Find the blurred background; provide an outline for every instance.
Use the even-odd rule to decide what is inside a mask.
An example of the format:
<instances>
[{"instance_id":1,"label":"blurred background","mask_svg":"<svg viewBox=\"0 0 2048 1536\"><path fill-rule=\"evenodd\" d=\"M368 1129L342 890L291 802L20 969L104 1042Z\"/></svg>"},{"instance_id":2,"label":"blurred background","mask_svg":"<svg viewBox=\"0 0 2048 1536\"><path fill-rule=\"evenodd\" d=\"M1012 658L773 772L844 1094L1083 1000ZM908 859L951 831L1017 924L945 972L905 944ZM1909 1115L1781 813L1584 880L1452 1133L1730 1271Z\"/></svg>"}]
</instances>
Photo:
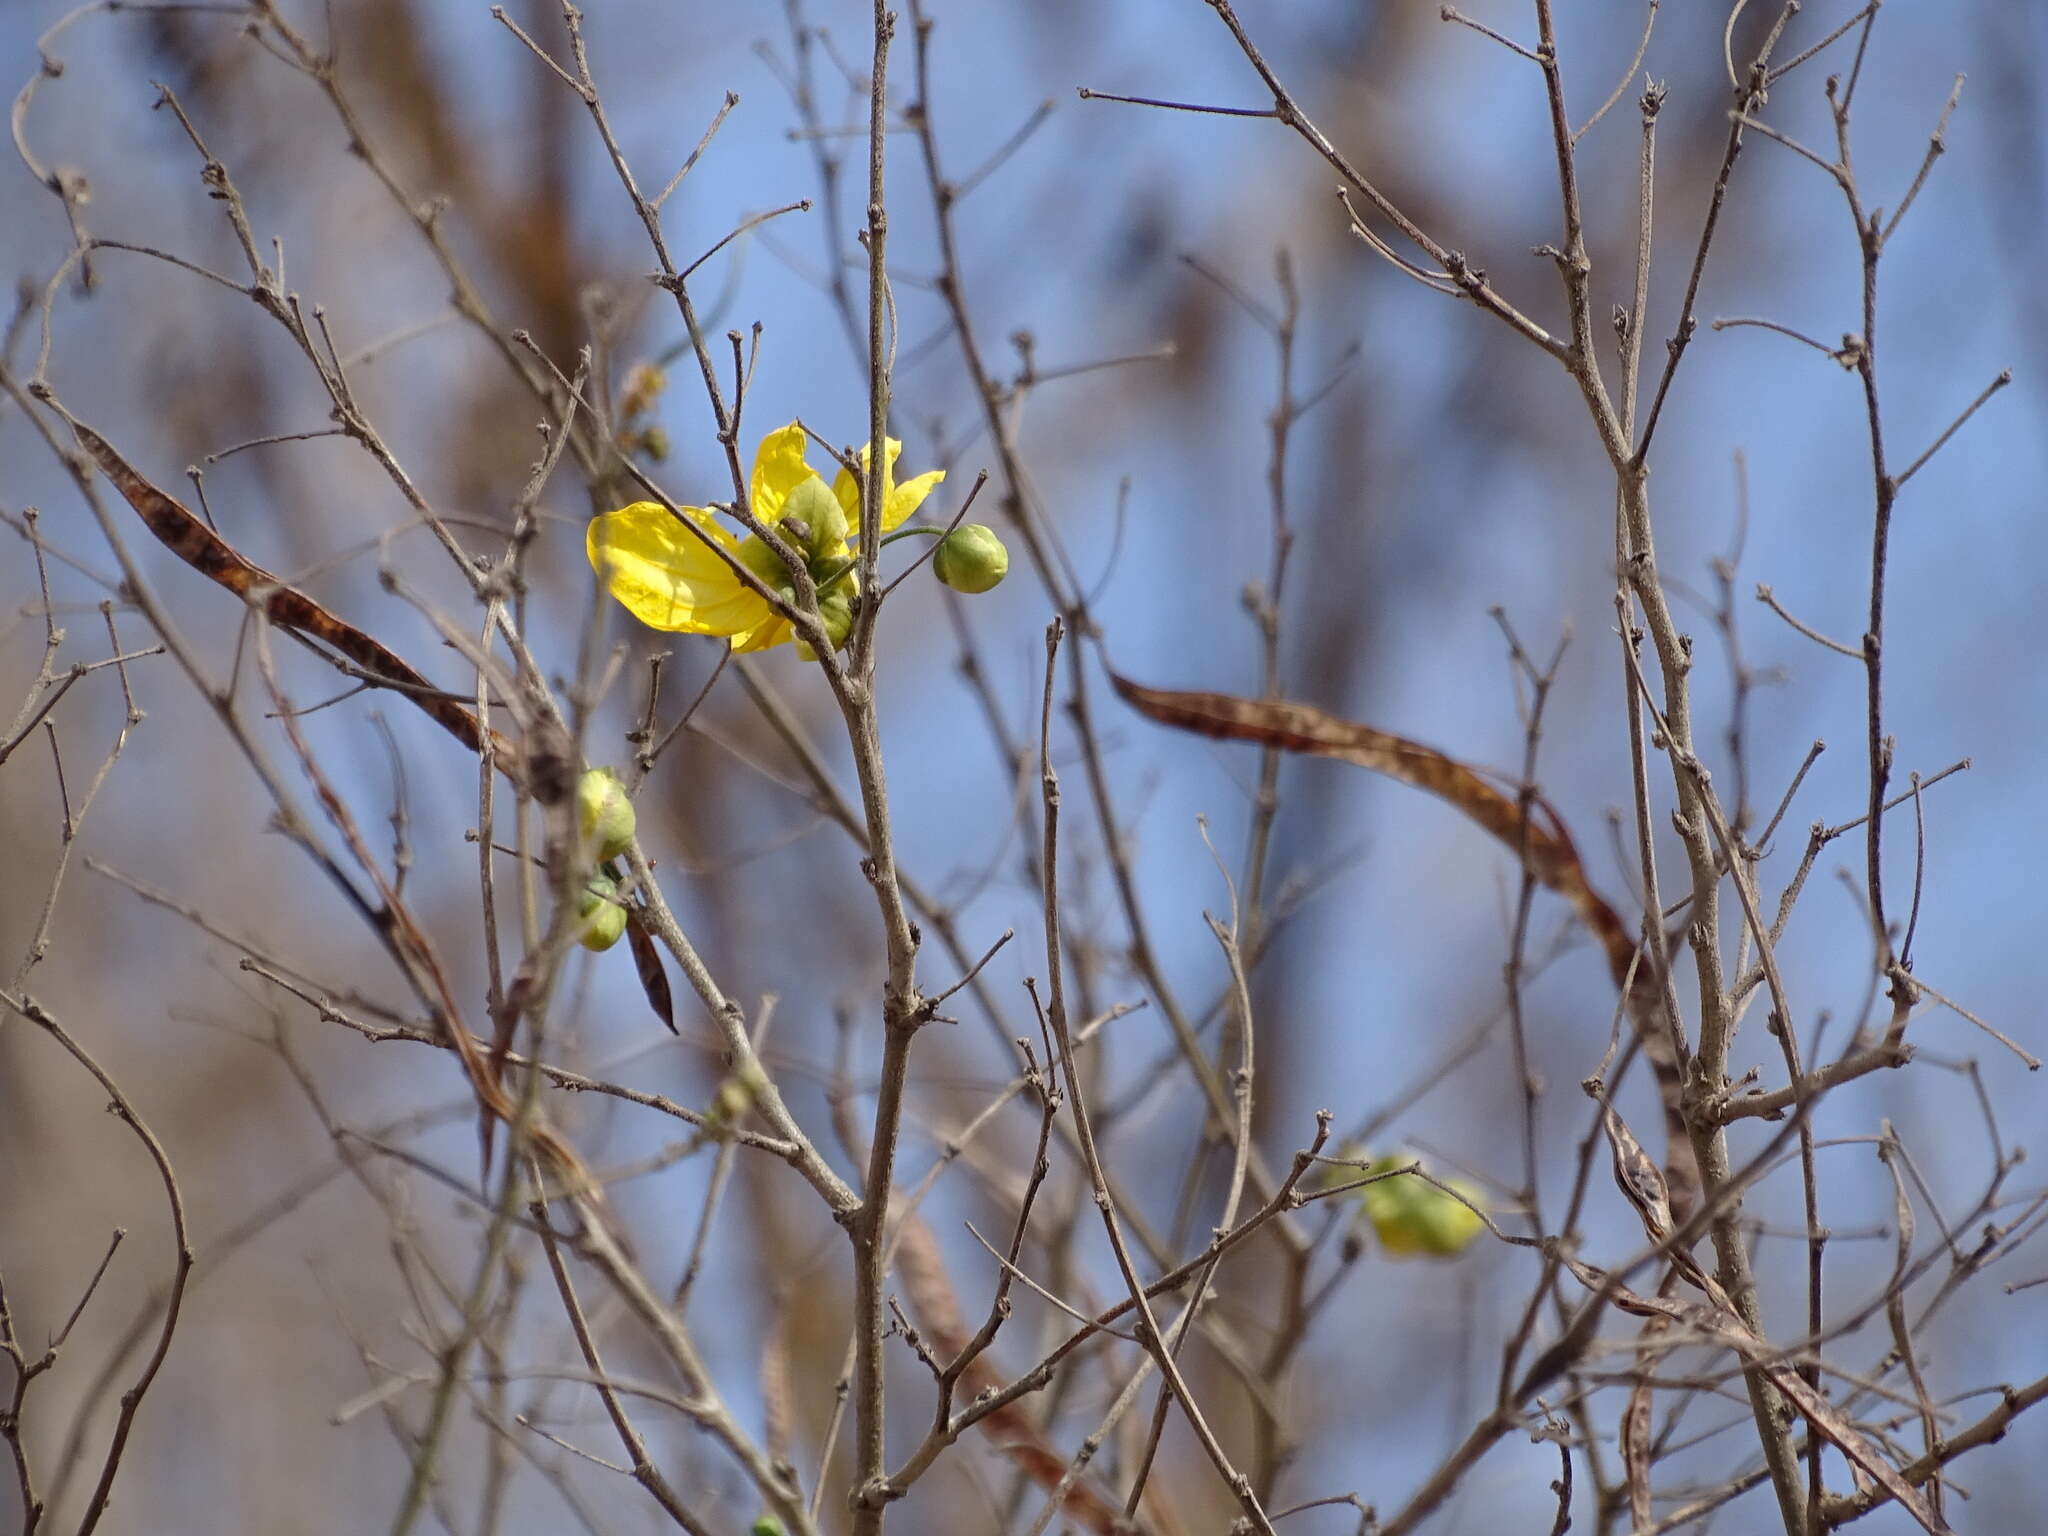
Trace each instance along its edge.
<instances>
[{"instance_id":1,"label":"blurred background","mask_svg":"<svg viewBox=\"0 0 2048 1536\"><path fill-rule=\"evenodd\" d=\"M1613 638L1613 483L1566 374L1471 308L1426 292L1345 229L1333 176L1276 123L1077 97L1076 88L1257 109L1256 79L1208 8L1185 0L934 2L928 98L957 206L960 276L1016 412L1032 492L1121 672L1154 686L1255 693L1261 686L1247 583L1266 582L1283 252L1300 295L1287 511L1297 536L1279 608L1282 692L1515 774L1525 738L1496 606L1546 658L1568 636L1543 735L1540 774L1598 884L1633 916L1633 862L1611 833L1630 802ZM338 1162L336 1146L268 1041L281 1016L330 1117L474 1178L455 1063L422 1047L371 1045L236 969L241 944L403 1010L404 993L371 934L270 826L271 806L206 706L167 658L132 668L145 714L67 850L58 775L45 742L0 773L0 961L13 982L62 864L47 953L25 988L64 1019L138 1102L174 1158L204 1269L130 1450L104 1530L354 1531L388 1521L409 1461L385 1413L416 1420L427 1388L363 1398L427 1365L388 1216ZM40 170L83 179L90 232L240 271L229 227L157 85L172 90L246 199L265 258L323 311L365 406L427 497L493 550L537 453L536 405L501 353L452 313L449 280L402 205L444 200L437 227L502 332L523 328L564 371L593 342L614 395L637 363L667 363L669 383L647 416L670 453L651 469L684 502L730 493L703 392L654 260L581 103L471 0L338 0L285 13L336 57L377 168L303 74L245 37L235 6L89 15L51 0L0 7L0 55L17 89L45 74L15 128ZM1997 0L1886 9L1864 61L1855 156L1868 201L1897 204L1956 76L1968 77L1947 146L1883 265L1881 383L1894 466L1911 461L2005 367L2013 382L1912 480L1893 540L1887 723L1899 782L1971 759L1927 796L1917 972L2023 1045L2048 1052L2030 959L2042 917L2045 12ZM1454 811L1337 763L1283 763L1268 899L1286 914L1252 979L1265 1154L1283 1167L1327 1107L1341 1132L1393 1107L1372 1150L1423 1149L1497 1199L1519 1184L1521 1107L1504 1022L1513 861ZM1858 381L1817 352L1758 329L1701 328L1658 430L1658 548L1697 643L1697 709L1718 785L1767 819L1814 740L1826 741L1761 872L1769 900L1816 822L1862 810L1865 676L1758 605L1756 582L1815 629L1853 644L1865 624L1871 483ZM585 32L607 110L643 187L659 189L703 136L727 91L740 101L665 209L671 248L684 263L775 207L810 206L735 239L693 280L713 338L761 327L743 434L800 416L840 443L866 435L864 339L849 336L834 284L864 313L862 219L867 11L842 0L781 7L591 5ZM330 436L210 455L329 424L319 388L282 331L240 295L149 257L108 250L57 293L48 375L63 400L181 496L188 463L222 533L453 688L461 665L379 567L474 627L463 582L359 448ZM916 1057L906 1180L1009 1079L1027 977L1045 974L1034 880L1035 781L1013 779L1002 742L1032 744L1052 606L1021 561L1003 587L966 603L914 580L886 612L882 658L887 754L902 864L977 952L1015 928L984 976L1006 1011L929 1032ZM767 1056L794 1108L848 1170L827 1128L836 1083L865 1123L883 974L871 897L845 834L819 811L786 744L730 671L638 798L665 890L723 985L752 1009L776 997ZM1554 167L1539 74L1430 3L1247 5L1246 23L1304 106L1381 187L1545 324L1564 325L1551 263L1531 248L1559 237ZM1279 1385L1303 1440L1283 1502L1348 1491L1393 1508L1489 1404L1536 1261L1483 1243L1452 1265L1390 1261L1367 1246ZM111 1228L131 1229L59 1367L36 1390L30 1452L47 1467L114 1342L169 1269L163 1208L136 1142L101 1112L102 1093L37 1032L0 1024L0 1269L17 1327L39 1348L104 1253ZM1930 1009L1914 1070L1869 1078L1818 1116L1833 1309L1874 1295L1892 1264L1892 1187L1869 1141L1889 1121L1936 1210L1967 1211L1995 1164L1972 1058L2006 1146L2041 1124L2039 1079L1954 1015ZM760 1416L759 1360L785 1339L807 1479L846 1328L844 1245L814 1195L774 1160L741 1155L690 1306L736 1412ZM1166 732L1124 709L1088 667L1105 762L1163 976L1196 1015L1229 978L1202 914L1229 912L1258 772L1254 750ZM1635 84L1581 146L1599 313L1629 297L1643 72L1666 84L1648 367L1659 367L1727 132L1722 7L1665 6ZM408 887L466 1001L482 1013L473 766L444 734L387 696L353 697L306 727L361 821L383 837L401 775L414 859ZM1854 232L1837 190L1809 162L1753 135L1740 161L1700 298L1701 315L1769 318L1832 345L1861 326ZM981 469L997 467L936 279L941 269L916 138L890 137L896 427L908 470L944 465L947 518ZM1207 1239L1226 1160L1152 1005L1105 1027L1096 1065L1109 1152L1137 1208L1190 1251ZM1615 1003L1601 957L1539 896L1527 986L1547 1211L1559 1209ZM680 986L677 1042L642 1002L625 951L579 958L553 1024L586 1070L701 1105L721 1062ZM1824 852L1780 955L1802 1036L1837 1054L1873 1004L1859 836ZM36 507L72 652L106 654L100 618L112 561L75 491L13 401L0 404L0 512ZM2038 1243L1926 1333L1932 1391L1946 1397L2041 1371ZM1066 914L1090 1011L1147 1001L1069 725ZM987 1301L994 1264L963 1229L1004 1230L1036 1118L999 1118L926 1205L970 1317ZM564 679L594 596L581 540L593 493L565 469L543 499L528 628ZM30 295L9 367L25 376L42 344L34 307L72 244L63 206L13 155L0 164L0 268ZM602 616L629 658L603 699L588 750L624 762L648 657L669 653L658 717L672 721L712 672L717 642L641 631L615 608ZM661 1529L627 1480L578 1463L563 1475L584 1504L519 1462L497 1529ZM1434 1528L1540 1529L1556 1452L1511 1436L1465 1482ZM685 1263L711 1159L622 1182L614 1197L656 1277ZM2022 1418L2006 1444L1962 1465L1970 1529L2013 1530L2041 1497L2048 1419ZM1643 26L1636 4L1561 7L1568 99L1583 119L1623 77ZM1004 1464L978 1442L920 1486L894 1517L906 1531L999 1528ZM1804 1250L1796 1169L1753 1196L1769 1324L1804 1327ZM243 621L238 605L126 528L184 633L226 678ZM679 1124L608 1099L557 1110L598 1168L630 1168L678 1138ZM0 561L0 671L10 689L34 678L44 637L34 562L16 533ZM74 807L122 718L112 673L83 679L53 715ZM387 1167L407 1215L465 1285L473 1208L431 1179ZM814 671L780 650L761 664L842 783L853 784L835 709ZM742 1524L751 1494L674 1416L646 1415L658 1457ZM1739 1392L1700 1402L1681 1436L1703 1487L1753 1453ZM514 1383L509 1398L573 1443L611 1455L594 1397L564 1383ZM1187 1530L1220 1529L1228 1502L1177 1424L1163 1478ZM1773 91L1772 124L1817 148L1832 145L1822 74L1834 50ZM1091 1221L1067 1253L1026 1251L1077 1299L1114 1296L1114 1272ZM519 1301L517 1371L570 1359L544 1273ZM459 1433L440 1495L464 1530L477 1515L491 1436ZM1589 1254L1619 1256L1640 1240L1601 1173L1584 1224ZM1217 1303L1254 1338L1271 1327L1256 1248ZM1106 1401L1098 1380L1054 1401L1054 1439L1071 1451ZM1035 1304L995 1352L1010 1372L1058 1325ZM1754 1014L1734 1056L1777 1082L1779 1053ZM1780 57L1849 16L1841 0L1807 6ZM1468 14L1520 39L1534 24L1522 5L1473 0ZM926 1418L927 1383L903 1352L904 1445ZM1833 1347L1863 1369L1884 1354L1882 1316ZM511 0L539 42L566 45L549 0ZM1230 1434L1243 1419L1214 1361L1196 1361ZM1766 1529L1768 1490L1719 1518L1723 1531ZM1911 822L1896 822L1887 877L1913 879ZM317 664L286 662L296 698L338 686ZM1733 33L1746 59L1771 20L1753 5ZM917 99L907 18L891 84ZM1654 1102L1638 1080L1622 1100L1648 1141ZM1288 1529L1348 1530L1356 1512L1323 1510ZM1739 655L1714 610L1725 561Z\"/></svg>"}]
</instances>

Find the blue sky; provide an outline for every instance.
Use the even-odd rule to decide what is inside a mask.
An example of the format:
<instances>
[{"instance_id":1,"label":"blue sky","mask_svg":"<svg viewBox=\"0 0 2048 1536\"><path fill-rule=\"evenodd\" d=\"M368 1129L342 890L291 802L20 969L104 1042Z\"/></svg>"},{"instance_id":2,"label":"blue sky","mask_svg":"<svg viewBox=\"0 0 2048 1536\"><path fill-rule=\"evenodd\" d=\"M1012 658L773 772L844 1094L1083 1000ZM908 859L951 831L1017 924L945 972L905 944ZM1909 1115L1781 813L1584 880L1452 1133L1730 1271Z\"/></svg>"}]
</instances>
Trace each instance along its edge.
<instances>
[{"instance_id":1,"label":"blue sky","mask_svg":"<svg viewBox=\"0 0 2048 1536\"><path fill-rule=\"evenodd\" d=\"M1147 351L1167 341L1182 355L1043 385L1023 417L1035 496L1074 562L1099 577L1107 653L1157 685L1246 690L1257 652L1237 603L1267 561L1264 413L1272 406L1270 347L1229 304L1191 295L1181 251L1269 296L1275 247L1285 244L1303 275L1299 384L1313 388L1356 346L1359 360L1323 413L1303 426L1292 466L1300 536L1287 621L1288 691L1465 757L1512 768L1521 752L1494 603L1537 650L1569 625L1544 782L1609 895L1633 879L1617 870L1603 817L1628 799L1612 636L1611 490L1583 412L1565 375L1470 309L1415 286L1345 234L1329 174L1276 125L1076 100L1073 88L1258 106L1257 84L1206 7L1182 1L940 9L933 104L951 176L964 176L1050 99L1046 128L962 204L963 262L982 336L1008 371L1003 337L1028 326L1044 369ZM1899 507L1891 582L1887 728L1896 735L1899 780L1969 757L1971 770L1928 795L1922 975L2038 1052L2048 1053L2028 963L2043 910L2042 312L2027 215L2042 203L2039 101L2014 92L2013 60L2040 56L2041 24L1998 3L1886 8L1865 67L1855 153L1869 200L1893 207L1958 71L1971 78L1935 171L1885 261L1880 341L1887 439L1908 463L2001 368L2014 382L1913 480ZM1751 667L1783 672L1753 704L1754 800L1763 812L1816 736L1826 751L1762 870L1773 899L1810 821L1857 813L1864 777L1861 667L1816 650L1748 595L1763 581L1819 630L1852 642L1862 626L1871 493L1860 392L1826 357L1758 330L1701 328L1661 428L1653 483L1665 570L1705 590L1728 547L1745 463L1750 512L1735 586ZM1283 1154L1327 1103L1353 1119L1497 1005L1513 880L1505 859L1445 808L1336 764L1290 763L1284 774L1278 877L1347 856L1260 978L1268 1143ZM1478 36L1435 22L1435 5L1247 7L1247 20L1303 100L1401 195L1419 197L1456 246L1554 327L1563 308L1533 244L1556 236L1555 186L1535 72ZM680 255L694 254L740 218L817 192L772 73L753 50L787 50L778 11L720 6L590 6L593 63L643 183L660 184L708 123L724 89L743 97L669 214ZM969 934L1031 931L1032 902L1006 849L1009 792L954 669L951 631L933 594L911 589L891 619L887 729L906 865L930 885L963 887L995 857L999 873L962 912ZM443 292L400 219L317 132L300 139L315 104L272 69L214 146L287 240L294 282L361 344L434 314ZM785 933L724 910L811 899L830 934L863 943L855 868L795 800L744 779L714 787L672 781L655 789L708 807L671 854L774 850L679 899L725 939L732 986L784 993L783 1049L827 1061L831 1011L874 977L855 960L830 981L791 967ZM71 32L30 137L94 179L94 229L229 263L231 249L146 81L160 62L102 17ZM1110 705L1095 679L1167 971L1188 998L1205 999L1222 980L1202 913L1228 903L1196 817L1233 864L1242 844L1252 752L1166 733ZM106 298L58 310L57 384L76 408L146 456L161 479L216 445L162 430L151 391L233 389L214 369L217 327L257 334L254 312L153 272L114 271ZM1699 307L1703 317L1766 316L1831 343L1857 328L1855 251L1839 194L1809 163L1751 139ZM830 236L820 209L770 226L705 269L717 327L766 325L745 445L797 414L843 440L864 423L863 379L810 278ZM210 480L254 557L300 573L400 525L400 508L334 444L258 469L246 456ZM201 856L220 837L263 851L259 816L215 806L181 824L153 787L166 765L204 761L206 730L189 687L161 680L148 772L118 773L95 834L164 885L234 890ZM1716 151L1720 20L1665 16L1644 68L1670 86L1651 336L1653 368L1702 212L1702 155ZM478 3L434 7L440 87L497 178L527 175L552 147L539 140L524 73L536 68ZM1822 1117L1824 1135L1873 1132L1889 1116L1947 1203L1972 1197L1985 1172L1968 1083L1937 1068L1862 1085ZM1864 991L1870 943L1836 868L1860 867L1853 838L1824 854L1783 956L1802 1031L1832 1010L1839 1050ZM1563 1155L1584 1124L1576 1085L1604 1043L1611 994L1583 951L1533 987L1548 1148ZM380 365L372 387L407 462L434 466L480 364L439 340ZM1460 1294L1435 1274L1376 1267L1352 1283L1400 1328L1360 1328L1357 1341L1430 1380L1467 1325ZM1453 1411L1394 1427L1338 1389L1332 1401L1374 1431L1343 1436L1303 1468L1303 1494L1357 1485L1397 1499L1413 1469L1440 1454ZM1513 1176L1504 1048L1418 1108L1401 1129L1506 1180ZM990 460L956 358L940 347L898 383L907 463L950 454L952 491ZM972 609L985 655L1015 731L1029 731L1047 616L1044 594L1022 580ZM652 263L580 117L570 117L576 239L600 275L624 286ZM937 330L931 228L911 140L892 138L891 214L906 352ZM2026 1369L2005 1341L2038 1333L2038 1298L1980 1282L1981 1313L1942 1336L1955 1387ZM1585 142L1589 216L1606 257L1632 229L1636 118L1627 99ZM1953 1015L1929 1014L1914 1036L1932 1057L1981 1057L2009 1142L2041 1124L2039 1080ZM1571 8L1562 49L1575 111L1603 96L1635 47L1633 7ZM13 163L0 167L0 248L10 270L46 274L63 253L56 206ZM43 502L79 553L106 564L53 469L12 416L0 424L0 500ZM566 485L542 548L542 640L567 647L580 617L580 506ZM677 369L661 423L678 446L665 474L680 500L722 494L702 397ZM447 851L470 783L429 728L403 722L426 831ZM374 555L322 572L320 588L410 655L432 655L431 630L381 602ZM224 1006L182 929L112 906L197 1007ZM387 770L359 715L319 722L369 820ZM1836 1150L1843 1228L1889 1219L1889 1189L1867 1147ZM596 1054L642 1038L624 965L593 971ZM1549 1472L1529 1448L1502 1449L1467 1512L1540 1498ZM1786 81L1769 119L1815 145L1828 143L1822 69ZM159 559L151 568L225 656L236 616ZM248 403L252 434L319 421L304 380ZM39 2L0 10L0 57L27 69L33 33L65 8ZM1718 750L1728 676L1703 613L1698 704ZM1114 909L1076 817L1077 905L1114 933ZM1132 1158L1175 1158L1194 1127L1171 1118L1132 1135ZM1113 1058L1126 1073L1154 1059L1161 1026L1141 1014ZM993 1075L995 1059L966 1030L933 1072ZM990 972L1010 998L1043 961L1019 942ZM859 58L862 8L819 5L815 17ZM792 659L776 671L821 736L831 727ZM1847 13L1811 5L1787 36L1804 47ZM1842 1296L1869 1280L1860 1256L1889 1246L1840 1246ZM657 352L677 337L673 313L654 308L636 343ZM754 1339L736 1328L718 1348L736 1377L751 1372ZM1513 1294L1522 1271L1498 1254L1475 1295ZM1911 878L1909 825L1892 828L1888 880ZM450 1081L360 1083L366 1106ZM1524 7L1472 5L1471 14L1520 37ZM1626 267L1610 260L1595 277L1602 307L1626 294ZM1736 1054L1769 1070L1775 1048L1755 1021ZM260 510L281 487L323 516L271 517ZM1794 1293L1794 1244L1766 1248L1765 1267ZM1796 1213L1796 1178L1759 1196L1776 1221ZM690 1206L701 1171L678 1168L659 1191ZM421 874L454 902L469 867ZM1588 1219L1592 1240L1625 1240L1614 1212ZM690 1062L661 1058L671 1084L703 1087ZM743 706L713 717L750 740ZM678 646L678 667L701 676L702 652Z\"/></svg>"}]
</instances>

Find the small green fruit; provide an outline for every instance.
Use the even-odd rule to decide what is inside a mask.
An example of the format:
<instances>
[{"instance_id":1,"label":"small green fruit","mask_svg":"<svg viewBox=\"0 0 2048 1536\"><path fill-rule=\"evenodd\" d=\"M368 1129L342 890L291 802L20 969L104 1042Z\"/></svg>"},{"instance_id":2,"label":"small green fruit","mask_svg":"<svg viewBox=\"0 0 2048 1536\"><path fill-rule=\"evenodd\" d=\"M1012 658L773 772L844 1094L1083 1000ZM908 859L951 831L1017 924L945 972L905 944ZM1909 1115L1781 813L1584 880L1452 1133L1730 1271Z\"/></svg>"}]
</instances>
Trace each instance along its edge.
<instances>
[{"instance_id":1,"label":"small green fruit","mask_svg":"<svg viewBox=\"0 0 2048 1536\"><path fill-rule=\"evenodd\" d=\"M623 854L635 837L637 822L634 806L616 772L609 768L589 769L580 776L577 793L578 827L585 845L592 850L594 862L602 863Z\"/></svg>"},{"instance_id":2,"label":"small green fruit","mask_svg":"<svg viewBox=\"0 0 2048 1536\"><path fill-rule=\"evenodd\" d=\"M985 525L962 525L943 538L934 557L934 570L940 582L958 591L977 594L991 590L1005 578L1009 564L1008 550L993 531Z\"/></svg>"},{"instance_id":3,"label":"small green fruit","mask_svg":"<svg viewBox=\"0 0 2048 1536\"><path fill-rule=\"evenodd\" d=\"M580 941L586 949L601 952L613 947L624 933L628 919L627 911L619 900L616 883L600 874L591 878L578 899L578 914L584 925Z\"/></svg>"}]
</instances>

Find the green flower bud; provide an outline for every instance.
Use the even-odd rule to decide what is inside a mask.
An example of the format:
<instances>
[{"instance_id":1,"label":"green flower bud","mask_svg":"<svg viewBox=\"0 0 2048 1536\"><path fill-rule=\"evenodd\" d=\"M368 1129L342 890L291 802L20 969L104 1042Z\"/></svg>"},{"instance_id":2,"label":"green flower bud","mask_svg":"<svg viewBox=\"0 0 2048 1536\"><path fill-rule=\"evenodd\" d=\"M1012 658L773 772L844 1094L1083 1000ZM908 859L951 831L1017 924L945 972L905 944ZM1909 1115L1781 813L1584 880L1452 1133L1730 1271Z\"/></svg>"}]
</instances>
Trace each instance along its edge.
<instances>
[{"instance_id":1,"label":"green flower bud","mask_svg":"<svg viewBox=\"0 0 2048 1536\"><path fill-rule=\"evenodd\" d=\"M1361 1203L1384 1251L1391 1255L1447 1258L1459 1255L1486 1226L1479 1212L1485 1209L1482 1193L1461 1179L1442 1180L1464 1200L1413 1174L1400 1174L1365 1185L1359 1192Z\"/></svg>"},{"instance_id":2,"label":"green flower bud","mask_svg":"<svg viewBox=\"0 0 2048 1536\"><path fill-rule=\"evenodd\" d=\"M791 541L815 557L837 556L844 550L850 527L845 511L822 479L814 474L797 485L783 504L782 521L786 527L794 523Z\"/></svg>"},{"instance_id":3,"label":"green flower bud","mask_svg":"<svg viewBox=\"0 0 2048 1536\"><path fill-rule=\"evenodd\" d=\"M628 915L624 906L619 902L616 883L600 874L591 878L578 899L578 914L584 925L580 941L586 949L601 952L614 946L625 931Z\"/></svg>"},{"instance_id":4,"label":"green flower bud","mask_svg":"<svg viewBox=\"0 0 2048 1536\"><path fill-rule=\"evenodd\" d=\"M842 648L850 636L854 622L854 597L849 580L836 585L819 596L819 613L834 650ZM800 639L797 647L804 660L816 660L816 653L809 643Z\"/></svg>"},{"instance_id":5,"label":"green flower bud","mask_svg":"<svg viewBox=\"0 0 2048 1536\"><path fill-rule=\"evenodd\" d=\"M592 849L595 862L602 863L621 855L633 840L636 830L636 812L623 784L613 769L603 768L585 771L579 780L577 792L578 827L585 846Z\"/></svg>"},{"instance_id":6,"label":"green flower bud","mask_svg":"<svg viewBox=\"0 0 2048 1536\"><path fill-rule=\"evenodd\" d=\"M982 593L991 590L1005 578L1009 564L1008 550L993 531L985 525L962 525L942 539L934 557L934 572L943 584L963 593Z\"/></svg>"},{"instance_id":7,"label":"green flower bud","mask_svg":"<svg viewBox=\"0 0 2048 1536\"><path fill-rule=\"evenodd\" d=\"M647 426L636 435L640 450L645 457L657 463L665 462L669 456L671 445L669 437L665 430L658 426Z\"/></svg>"},{"instance_id":8,"label":"green flower bud","mask_svg":"<svg viewBox=\"0 0 2048 1536\"><path fill-rule=\"evenodd\" d=\"M764 1514L756 1519L749 1528L750 1536L785 1536L785 1527L775 1516Z\"/></svg>"}]
</instances>

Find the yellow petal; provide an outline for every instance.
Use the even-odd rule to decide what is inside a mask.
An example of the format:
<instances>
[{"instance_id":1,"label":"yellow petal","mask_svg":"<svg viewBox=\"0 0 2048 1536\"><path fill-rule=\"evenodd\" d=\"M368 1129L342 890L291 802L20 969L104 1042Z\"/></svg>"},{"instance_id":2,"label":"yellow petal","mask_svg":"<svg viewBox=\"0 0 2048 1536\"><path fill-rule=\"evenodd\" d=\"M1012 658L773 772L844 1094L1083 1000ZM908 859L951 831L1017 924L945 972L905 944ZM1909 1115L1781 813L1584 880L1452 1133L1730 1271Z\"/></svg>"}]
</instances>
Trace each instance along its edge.
<instances>
[{"instance_id":1,"label":"yellow petal","mask_svg":"<svg viewBox=\"0 0 2048 1536\"><path fill-rule=\"evenodd\" d=\"M851 531L858 532L861 518L861 498L856 478L842 465L835 475L832 489L835 496L846 513ZM900 440L889 438L887 442L886 462L884 469L884 497L893 477L893 470L902 448ZM871 461L870 444L860 450L859 463L864 474L867 470ZM887 518L885 513L885 530L887 525Z\"/></svg>"},{"instance_id":2,"label":"yellow petal","mask_svg":"<svg viewBox=\"0 0 2048 1536\"><path fill-rule=\"evenodd\" d=\"M771 613L766 621L747 633L733 638L733 650L738 653L758 652L791 641L794 637L794 631L789 621Z\"/></svg>"},{"instance_id":3,"label":"yellow petal","mask_svg":"<svg viewBox=\"0 0 2048 1536\"><path fill-rule=\"evenodd\" d=\"M885 532L892 531L916 511L929 494L945 477L945 470L933 470L889 490L884 510L883 527Z\"/></svg>"},{"instance_id":4,"label":"yellow petal","mask_svg":"<svg viewBox=\"0 0 2048 1536\"><path fill-rule=\"evenodd\" d=\"M613 596L646 625L658 630L719 635L745 635L772 614L767 602L747 588L705 540L737 554L738 542L715 522L705 508L682 508L703 538L658 503L638 502L592 520L587 532L587 556Z\"/></svg>"},{"instance_id":5,"label":"yellow petal","mask_svg":"<svg viewBox=\"0 0 2048 1536\"><path fill-rule=\"evenodd\" d=\"M902 449L900 439L887 439L883 492L883 530L892 531L916 511L932 490L946 476L944 471L929 471L902 485L894 484L894 471ZM861 500L857 483L853 475L842 466L834 477L833 492L847 515L851 529L857 532L860 524ZM862 470L866 470L870 462L869 448L863 447L859 460Z\"/></svg>"},{"instance_id":6,"label":"yellow petal","mask_svg":"<svg viewBox=\"0 0 2048 1536\"><path fill-rule=\"evenodd\" d=\"M814 473L805 461L807 435L799 424L793 422L764 438L757 453L749 488L751 507L755 517L766 525L780 521L788 495Z\"/></svg>"}]
</instances>

